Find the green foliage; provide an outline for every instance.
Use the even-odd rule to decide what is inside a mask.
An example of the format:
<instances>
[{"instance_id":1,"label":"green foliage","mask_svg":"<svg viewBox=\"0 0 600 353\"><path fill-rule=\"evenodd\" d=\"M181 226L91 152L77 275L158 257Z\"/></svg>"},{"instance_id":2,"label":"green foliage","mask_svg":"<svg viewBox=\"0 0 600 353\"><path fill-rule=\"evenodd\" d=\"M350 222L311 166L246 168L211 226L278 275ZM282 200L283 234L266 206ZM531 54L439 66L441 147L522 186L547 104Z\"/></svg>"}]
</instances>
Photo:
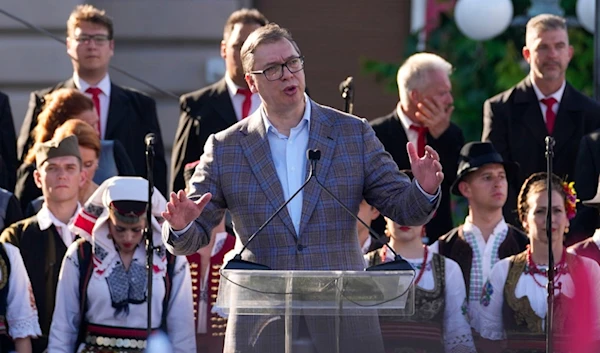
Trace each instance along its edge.
<instances>
[{"instance_id":1,"label":"green foliage","mask_svg":"<svg viewBox=\"0 0 600 353\"><path fill-rule=\"evenodd\" d=\"M524 44L525 29L512 27L496 38L481 42L471 40L462 34L451 17L442 15L440 26L429 35L425 51L436 53L454 65L454 72L451 78L452 83L455 108L452 119L463 129L467 141L480 140L482 125L482 107L485 100L514 85L526 76L529 69L527 64L522 57L521 50ZM567 79L573 86L591 96L593 92L593 36L581 28L571 28L569 32L570 41L575 53L567 72ZM384 86L386 91L396 94L396 74L400 63L387 63L372 59L363 59L362 66L364 72L375 76ZM404 58L416 53L418 39L416 35L411 35L406 42ZM524 14L529 6L529 0L513 0L515 14ZM567 16L574 16L576 0L563 0L561 4Z\"/></svg>"},{"instance_id":2,"label":"green foliage","mask_svg":"<svg viewBox=\"0 0 600 353\"><path fill-rule=\"evenodd\" d=\"M528 74L529 67L522 56L521 51L525 43L525 28L510 27L498 37L482 42L477 42L466 37L458 29L453 19L448 16L443 16L439 27L431 33L427 41L425 51L438 54L454 65L454 72L451 77L455 109L451 119L462 128L466 141L480 140L482 129L482 107L485 100L513 86ZM574 55L567 71L567 80L576 88L591 96L593 92L593 66L594 54L593 35L581 28L570 28L569 33L570 44L574 47ZM387 92L397 94L396 76L400 63L387 63L372 59L363 59L362 65L364 73L373 74L383 84ZM466 212L466 203L464 199L453 197L452 206L455 224L463 223ZM407 40L404 54L405 58L417 52L418 35L412 35ZM527 0L513 0L514 14L525 14L531 2ZM576 0L562 0L561 5L565 12L565 16L575 16Z\"/></svg>"}]
</instances>

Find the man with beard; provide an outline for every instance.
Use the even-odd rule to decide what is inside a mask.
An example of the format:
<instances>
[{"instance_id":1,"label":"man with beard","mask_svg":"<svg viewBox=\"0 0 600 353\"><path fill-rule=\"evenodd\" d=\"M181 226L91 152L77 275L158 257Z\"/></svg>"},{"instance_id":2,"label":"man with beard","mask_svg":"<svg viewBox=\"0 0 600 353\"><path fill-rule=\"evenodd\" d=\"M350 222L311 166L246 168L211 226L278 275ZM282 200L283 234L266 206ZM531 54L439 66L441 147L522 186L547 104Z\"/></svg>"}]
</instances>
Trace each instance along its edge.
<instances>
[{"instance_id":1,"label":"man with beard","mask_svg":"<svg viewBox=\"0 0 600 353\"><path fill-rule=\"evenodd\" d=\"M487 100L484 104L482 140L492 142L505 161L517 162L520 166L516 182L509 189L508 200L503 208L506 221L517 226L516 203L517 188L530 174L546 170L545 149L545 136L551 136L555 138L554 155L554 173L561 177L572 180L574 173L575 159L582 136L600 127L600 104L587 97L566 82L565 73L570 60L573 55L573 49L569 44L566 22L564 18L555 15L543 14L532 18L526 25L526 44L522 50L523 57L530 65L530 74L515 86Z\"/></svg>"}]
</instances>

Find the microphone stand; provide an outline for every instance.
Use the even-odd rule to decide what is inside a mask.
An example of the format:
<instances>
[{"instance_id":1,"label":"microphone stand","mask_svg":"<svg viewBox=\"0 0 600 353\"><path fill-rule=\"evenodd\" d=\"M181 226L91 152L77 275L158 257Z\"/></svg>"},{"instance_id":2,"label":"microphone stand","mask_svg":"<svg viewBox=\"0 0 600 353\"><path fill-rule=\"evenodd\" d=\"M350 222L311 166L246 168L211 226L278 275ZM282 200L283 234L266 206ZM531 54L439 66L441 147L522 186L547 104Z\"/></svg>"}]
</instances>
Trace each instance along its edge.
<instances>
[{"instance_id":1,"label":"microphone stand","mask_svg":"<svg viewBox=\"0 0 600 353\"><path fill-rule=\"evenodd\" d=\"M345 101L345 105L344 112L351 114L353 114L354 98L353 82L353 78L354 77L350 76L340 83L339 88L342 97Z\"/></svg>"},{"instance_id":2,"label":"microphone stand","mask_svg":"<svg viewBox=\"0 0 600 353\"><path fill-rule=\"evenodd\" d=\"M546 221L546 230L548 241L548 251L547 294L547 303L546 334L546 352L553 353L553 338L554 288L554 275L555 271L554 266L554 259L552 245L552 174L553 166L552 162L554 154L553 149L555 142L553 137L547 136L545 139L546 146L547 178L547 193L548 203Z\"/></svg>"},{"instance_id":3,"label":"microphone stand","mask_svg":"<svg viewBox=\"0 0 600 353\"><path fill-rule=\"evenodd\" d=\"M146 226L144 230L144 234L146 241L146 249L147 263L146 262L147 271L147 336L150 336L152 328L152 307L153 285L152 277L153 273L153 257L154 249L152 225L152 197L154 189L153 171L154 161L154 152L153 141L147 138L146 149L145 153L146 157L148 188L148 197L146 213Z\"/></svg>"},{"instance_id":4,"label":"microphone stand","mask_svg":"<svg viewBox=\"0 0 600 353\"><path fill-rule=\"evenodd\" d=\"M248 240L239 253L225 265L224 269L247 270L271 270L268 266L244 260L241 258L241 254L253 240L272 220L276 216L297 196L305 187L313 177L315 168L314 164L310 164L309 176L296 192L273 213L248 239ZM307 153L308 158L311 159L311 149Z\"/></svg>"},{"instance_id":5,"label":"microphone stand","mask_svg":"<svg viewBox=\"0 0 600 353\"><path fill-rule=\"evenodd\" d=\"M384 244L391 252L394 256L394 261L382 263L382 264L372 266L365 269L367 271L415 271L412 265L400 256L387 242L383 241L382 236L376 232L360 218L356 215L324 185L319 181L317 177L313 174L316 169L316 165L321 156L321 150L308 150L308 157L311 162L311 175L309 179L314 177L315 180L320 187L324 191L341 206L344 210L368 229L370 234L374 236L378 240Z\"/></svg>"}]
</instances>

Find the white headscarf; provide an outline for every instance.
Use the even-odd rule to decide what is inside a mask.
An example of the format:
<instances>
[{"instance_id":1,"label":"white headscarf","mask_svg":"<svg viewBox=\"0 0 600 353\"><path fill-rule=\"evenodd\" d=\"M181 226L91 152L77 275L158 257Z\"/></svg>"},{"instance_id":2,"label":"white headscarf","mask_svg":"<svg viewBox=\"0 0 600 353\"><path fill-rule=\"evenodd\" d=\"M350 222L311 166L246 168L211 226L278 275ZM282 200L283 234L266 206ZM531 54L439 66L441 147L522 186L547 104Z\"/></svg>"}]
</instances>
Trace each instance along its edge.
<instances>
[{"instance_id":1,"label":"white headscarf","mask_svg":"<svg viewBox=\"0 0 600 353\"><path fill-rule=\"evenodd\" d=\"M140 177L121 177L117 176L105 180L92 195L76 216L71 228L72 232L92 243L94 267L94 275L104 277L110 273L109 266L118 255L113 240L108 238L109 232L108 224L109 218L109 207L112 201L148 201L148 181ZM161 212L166 209L166 199L155 187L152 196L152 208L151 212L153 216L151 220L154 246L161 248L154 253L153 265L155 274L164 274L166 267L166 252L161 235L161 225L159 221Z\"/></svg>"}]
</instances>

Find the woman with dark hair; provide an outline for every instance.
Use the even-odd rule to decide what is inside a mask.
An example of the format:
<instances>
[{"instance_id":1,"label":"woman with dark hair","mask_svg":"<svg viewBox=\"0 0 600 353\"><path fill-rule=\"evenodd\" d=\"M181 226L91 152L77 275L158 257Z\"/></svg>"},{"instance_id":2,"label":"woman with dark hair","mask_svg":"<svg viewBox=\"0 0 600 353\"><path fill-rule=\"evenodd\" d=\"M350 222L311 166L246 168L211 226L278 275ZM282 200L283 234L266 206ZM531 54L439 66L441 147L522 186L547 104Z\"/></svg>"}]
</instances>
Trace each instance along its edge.
<instances>
[{"instance_id":1,"label":"woman with dark hair","mask_svg":"<svg viewBox=\"0 0 600 353\"><path fill-rule=\"evenodd\" d=\"M56 303L51 326L48 351L69 353L76 352L113 352L142 353L146 347L147 331L147 301L151 300L152 331L160 329L166 332L175 352L180 353L195 352L194 318L190 272L186 257L177 257L167 253L161 239L161 228L157 217L166 206L166 200L155 187L152 197L152 217L150 221L154 243L157 248L153 255L152 298L148 298L147 286L146 255L143 230L148 222L146 216L148 192L148 181L140 177L114 177L107 180L99 187L76 217L72 231L82 238L70 246L63 261L57 288Z\"/></svg>"},{"instance_id":2,"label":"woman with dark hair","mask_svg":"<svg viewBox=\"0 0 600 353\"><path fill-rule=\"evenodd\" d=\"M41 196L41 191L34 183L32 174L35 169L35 143L45 142L51 139L57 128L70 119L79 119L89 124L97 132L98 117L93 102L89 97L77 90L64 88L55 91L45 97L45 106L38 118L38 123L32 132L34 145L30 146L22 164L17 173L17 183L15 189L15 195L19 198L26 217L35 214L39 208L35 205L30 205L31 201ZM101 152L99 156L99 170L103 172L97 174L94 182L99 183L112 176L121 175L134 175L132 163L122 145L114 141L101 141Z\"/></svg>"},{"instance_id":3,"label":"woman with dark hair","mask_svg":"<svg viewBox=\"0 0 600 353\"><path fill-rule=\"evenodd\" d=\"M547 277L549 250L552 251L555 262L553 334L558 352L588 352L581 348L573 349L574 341L568 338L579 334L571 329L574 323L571 319L586 317L590 318L588 328L593 335L584 335L588 338L596 340L600 335L598 304L591 300L591 293L600 293L600 269L594 261L568 253L563 245L564 235L568 232L569 222L575 215L576 196L572 184L568 184L555 175L552 174L551 185L547 186L547 173L535 173L525 180L518 197L517 209L520 220L530 240L530 244L526 251L508 258L501 260L494 265L488 281L484 286L480 300L481 308L481 336L487 340L502 341L501 344L488 342L486 352L546 352L545 345L546 339L545 332L547 317ZM546 219L549 209L552 213L552 240L549 244L546 232ZM552 190L552 202L550 208L548 200L548 187ZM581 340L575 344L583 344ZM584 301L588 305L581 305Z\"/></svg>"}]
</instances>

